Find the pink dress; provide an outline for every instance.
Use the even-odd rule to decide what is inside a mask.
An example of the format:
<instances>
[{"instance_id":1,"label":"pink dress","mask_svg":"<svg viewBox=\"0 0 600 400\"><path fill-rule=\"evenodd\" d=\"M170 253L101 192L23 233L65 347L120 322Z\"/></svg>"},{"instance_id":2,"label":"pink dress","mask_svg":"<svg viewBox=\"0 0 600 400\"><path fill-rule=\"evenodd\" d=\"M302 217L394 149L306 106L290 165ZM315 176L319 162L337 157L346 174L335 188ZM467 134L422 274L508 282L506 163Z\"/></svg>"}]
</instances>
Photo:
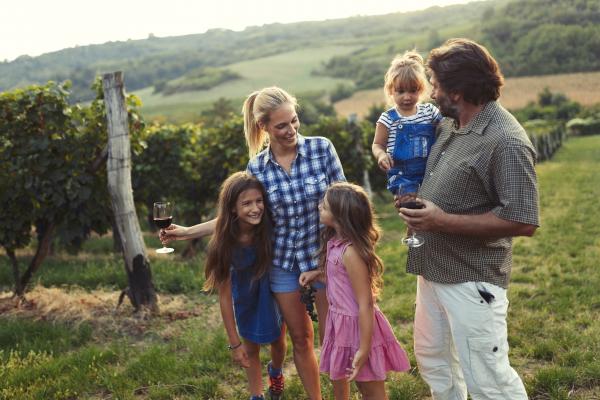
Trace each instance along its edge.
<instances>
[{"instance_id":1,"label":"pink dress","mask_svg":"<svg viewBox=\"0 0 600 400\"><path fill-rule=\"evenodd\" d=\"M329 310L326 321L325 334L320 359L320 371L328 374L332 380L345 379L348 373L347 368L351 368L352 358L359 348L360 340L358 309L350 279L342 262L342 257L347 247L350 243L335 239L331 239L327 245L327 264L326 268L327 280L326 292L329 304ZM356 381L378 381L385 380L387 371L406 371L411 368L406 354L396 339L389 323L377 305L374 305L374 324L369 357L357 375Z\"/></svg>"}]
</instances>

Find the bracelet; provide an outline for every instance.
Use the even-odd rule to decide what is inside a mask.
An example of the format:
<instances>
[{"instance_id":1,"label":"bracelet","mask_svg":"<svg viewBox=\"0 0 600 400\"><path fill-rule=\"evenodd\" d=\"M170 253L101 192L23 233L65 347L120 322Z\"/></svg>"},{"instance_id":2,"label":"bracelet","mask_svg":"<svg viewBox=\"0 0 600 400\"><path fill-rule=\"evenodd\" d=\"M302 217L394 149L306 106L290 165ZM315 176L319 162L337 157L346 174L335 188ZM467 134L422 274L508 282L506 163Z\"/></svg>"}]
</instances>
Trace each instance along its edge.
<instances>
[{"instance_id":1,"label":"bracelet","mask_svg":"<svg viewBox=\"0 0 600 400\"><path fill-rule=\"evenodd\" d=\"M238 348L242 345L242 344L241 340L240 343L236 345L234 345L228 344L227 347L229 350L234 350Z\"/></svg>"}]
</instances>

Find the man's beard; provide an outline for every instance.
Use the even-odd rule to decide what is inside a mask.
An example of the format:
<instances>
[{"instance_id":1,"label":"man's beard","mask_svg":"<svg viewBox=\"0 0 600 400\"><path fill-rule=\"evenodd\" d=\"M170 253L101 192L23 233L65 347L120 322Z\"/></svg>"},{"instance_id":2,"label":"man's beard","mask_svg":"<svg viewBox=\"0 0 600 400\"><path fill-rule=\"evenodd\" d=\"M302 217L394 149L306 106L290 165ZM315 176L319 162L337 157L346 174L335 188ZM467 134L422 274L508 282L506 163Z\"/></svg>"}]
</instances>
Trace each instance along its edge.
<instances>
[{"instance_id":1,"label":"man's beard","mask_svg":"<svg viewBox=\"0 0 600 400\"><path fill-rule=\"evenodd\" d=\"M455 103L451 99L446 96L439 96L436 100L441 114L445 117L448 117L453 119L458 120L459 116L459 112L457 107Z\"/></svg>"}]
</instances>

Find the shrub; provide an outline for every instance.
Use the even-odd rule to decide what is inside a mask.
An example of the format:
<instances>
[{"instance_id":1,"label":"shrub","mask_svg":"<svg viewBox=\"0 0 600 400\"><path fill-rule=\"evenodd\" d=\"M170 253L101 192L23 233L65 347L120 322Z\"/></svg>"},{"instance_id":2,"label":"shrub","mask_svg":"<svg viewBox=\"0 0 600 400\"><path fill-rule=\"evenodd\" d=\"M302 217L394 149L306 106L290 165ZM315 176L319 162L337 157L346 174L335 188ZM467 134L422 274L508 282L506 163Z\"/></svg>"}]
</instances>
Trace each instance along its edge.
<instances>
[{"instance_id":1,"label":"shrub","mask_svg":"<svg viewBox=\"0 0 600 400\"><path fill-rule=\"evenodd\" d=\"M567 134L571 136L588 135L596 134L600 133L600 118L588 117L590 118L575 118L570 120L566 125L567 130Z\"/></svg>"}]
</instances>

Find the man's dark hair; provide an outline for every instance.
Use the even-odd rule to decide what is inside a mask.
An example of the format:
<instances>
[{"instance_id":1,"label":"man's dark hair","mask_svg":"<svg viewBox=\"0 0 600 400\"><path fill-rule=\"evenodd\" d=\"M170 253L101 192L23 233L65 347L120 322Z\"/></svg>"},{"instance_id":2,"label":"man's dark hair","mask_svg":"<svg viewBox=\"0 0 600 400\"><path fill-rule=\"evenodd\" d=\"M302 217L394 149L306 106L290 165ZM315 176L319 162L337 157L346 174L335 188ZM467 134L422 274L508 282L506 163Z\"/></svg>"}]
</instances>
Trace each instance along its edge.
<instances>
[{"instance_id":1,"label":"man's dark hair","mask_svg":"<svg viewBox=\"0 0 600 400\"><path fill-rule=\"evenodd\" d=\"M449 94L462 94L465 101L477 105L498 99L500 92L500 88L504 82L504 78L496 61L485 47L471 40L462 38L448 39L442 46L431 50L427 63L428 70L434 73L437 81L443 91Z\"/></svg>"}]
</instances>

